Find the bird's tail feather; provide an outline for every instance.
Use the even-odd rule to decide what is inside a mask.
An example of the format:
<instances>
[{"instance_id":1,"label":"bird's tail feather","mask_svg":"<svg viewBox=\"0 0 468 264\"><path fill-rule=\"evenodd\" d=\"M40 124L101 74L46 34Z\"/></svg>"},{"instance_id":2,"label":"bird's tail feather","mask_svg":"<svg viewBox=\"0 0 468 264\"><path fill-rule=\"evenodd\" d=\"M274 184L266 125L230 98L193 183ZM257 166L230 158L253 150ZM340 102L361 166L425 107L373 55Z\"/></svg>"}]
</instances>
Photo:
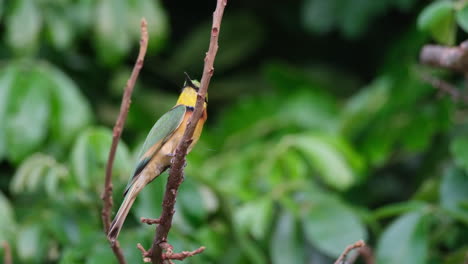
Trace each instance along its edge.
<instances>
[{"instance_id":1,"label":"bird's tail feather","mask_svg":"<svg viewBox=\"0 0 468 264\"><path fill-rule=\"evenodd\" d=\"M129 212L129 211L133 204L135 200L140 188L137 188L137 184L134 184L128 191L125 196L124 200L121 205L119 209L112 222L107 234L108 239L113 243L116 241L120 231Z\"/></svg>"}]
</instances>

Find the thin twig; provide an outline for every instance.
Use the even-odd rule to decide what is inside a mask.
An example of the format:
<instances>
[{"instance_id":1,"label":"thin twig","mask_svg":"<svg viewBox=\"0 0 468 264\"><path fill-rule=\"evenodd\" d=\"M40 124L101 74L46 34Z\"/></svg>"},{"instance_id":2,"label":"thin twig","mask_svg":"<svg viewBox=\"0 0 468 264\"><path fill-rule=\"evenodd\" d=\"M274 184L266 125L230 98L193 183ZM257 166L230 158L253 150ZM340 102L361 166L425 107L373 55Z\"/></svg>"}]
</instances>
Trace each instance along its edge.
<instances>
[{"instance_id":1,"label":"thin twig","mask_svg":"<svg viewBox=\"0 0 468 264\"><path fill-rule=\"evenodd\" d=\"M154 219L141 217L140 220L143 223L145 223L149 225L155 224L159 224L160 223L160 219L158 218Z\"/></svg>"},{"instance_id":2,"label":"thin twig","mask_svg":"<svg viewBox=\"0 0 468 264\"><path fill-rule=\"evenodd\" d=\"M183 260L187 258L203 252L206 248L204 247L203 246L195 250L191 251L185 251L178 253L174 253L173 250L173 246L166 242L160 243L160 247L166 251L162 255L163 260L171 263L173 262L169 260ZM151 253L144 248L139 242L136 247L141 251L143 259L145 263L151 262Z\"/></svg>"},{"instance_id":3,"label":"thin twig","mask_svg":"<svg viewBox=\"0 0 468 264\"><path fill-rule=\"evenodd\" d=\"M188 123L187 128L176 151L173 159L163 201L160 222L156 229L156 234L150 251L152 255L152 262L156 264L162 264L164 260L163 255L163 249L160 244L167 242L168 234L172 224L172 219L175 212L174 207L178 189L183 180L183 170L188 147L192 141L192 137L196 126L203 112L203 106L211 78L214 72L214 62L218 47L218 38L224 9L228 0L217 0L217 5L213 15L213 21L209 48L204 60L204 68L196 104L194 111Z\"/></svg>"},{"instance_id":4,"label":"thin twig","mask_svg":"<svg viewBox=\"0 0 468 264\"><path fill-rule=\"evenodd\" d=\"M7 241L3 241L2 244L3 249L4 247L4 259L3 263L6 264L12 264L13 262L12 257L11 248L8 242Z\"/></svg>"},{"instance_id":5,"label":"thin twig","mask_svg":"<svg viewBox=\"0 0 468 264\"><path fill-rule=\"evenodd\" d=\"M141 252L142 254L143 262L148 263L152 262L151 261L150 254L151 256L150 252L146 251L144 247L139 243L138 242L137 247Z\"/></svg>"},{"instance_id":6,"label":"thin twig","mask_svg":"<svg viewBox=\"0 0 468 264\"><path fill-rule=\"evenodd\" d=\"M448 94L452 99L454 102L463 101L464 103L468 103L468 96L464 95L453 85L441 79L434 77L429 74L424 73L420 73L420 78L425 82L429 84L440 91L440 92L444 94Z\"/></svg>"},{"instance_id":7,"label":"thin twig","mask_svg":"<svg viewBox=\"0 0 468 264\"><path fill-rule=\"evenodd\" d=\"M455 47L451 47L436 45L425 45L422 49L420 55L420 62L423 64L449 69L465 73L468 73L468 41L463 41L460 45Z\"/></svg>"},{"instance_id":8,"label":"thin twig","mask_svg":"<svg viewBox=\"0 0 468 264\"><path fill-rule=\"evenodd\" d=\"M183 260L188 257L194 256L194 255L202 253L205 249L203 246L193 251L184 251L180 253L167 253L163 254L163 259L179 260Z\"/></svg>"},{"instance_id":9,"label":"thin twig","mask_svg":"<svg viewBox=\"0 0 468 264\"><path fill-rule=\"evenodd\" d=\"M359 248L365 246L365 242L362 240L360 240L356 242L355 243L348 246L346 248L343 252L335 262L335 264L343 264L346 258L348 253L354 249Z\"/></svg>"},{"instance_id":10,"label":"thin twig","mask_svg":"<svg viewBox=\"0 0 468 264\"><path fill-rule=\"evenodd\" d=\"M144 59L146 53L148 41L147 23L144 17L141 22L141 36L139 54L131 75L128 81L127 81L123 96L119 115L113 130L113 137L106 169L105 182L104 190L102 196L103 203L104 203L101 215L104 226L104 231L107 235L110 225L110 212L113 206L112 193L112 180L111 182L113 164L118 144L127 116L131 99L131 95L140 71L143 65ZM126 263L123 253L119 245L118 241L115 243L111 243L112 250L121 264Z\"/></svg>"}]
</instances>

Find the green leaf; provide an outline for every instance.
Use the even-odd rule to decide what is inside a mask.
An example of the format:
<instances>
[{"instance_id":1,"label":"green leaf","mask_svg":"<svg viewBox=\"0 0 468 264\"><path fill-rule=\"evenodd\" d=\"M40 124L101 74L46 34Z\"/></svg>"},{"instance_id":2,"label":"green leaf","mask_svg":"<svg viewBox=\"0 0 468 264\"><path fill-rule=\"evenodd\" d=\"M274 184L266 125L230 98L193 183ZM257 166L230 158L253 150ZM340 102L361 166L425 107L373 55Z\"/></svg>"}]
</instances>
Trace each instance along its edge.
<instances>
[{"instance_id":1,"label":"green leaf","mask_svg":"<svg viewBox=\"0 0 468 264\"><path fill-rule=\"evenodd\" d=\"M47 253L46 248L47 244L45 242L45 238L43 235L39 225L27 225L29 226L24 226L19 230L17 238L16 248L21 250L17 251L19 258L24 262L30 262L34 260L40 260Z\"/></svg>"},{"instance_id":2,"label":"green leaf","mask_svg":"<svg viewBox=\"0 0 468 264\"><path fill-rule=\"evenodd\" d=\"M428 223L425 215L419 212L411 212L400 217L389 226L383 233L378 242L376 254L377 259L377 263L384 264L392 264L396 263L403 264L422 264L427 263L429 237L428 239L429 228Z\"/></svg>"},{"instance_id":3,"label":"green leaf","mask_svg":"<svg viewBox=\"0 0 468 264\"><path fill-rule=\"evenodd\" d=\"M11 48L20 55L30 54L36 50L42 25L42 20L39 8L38 10L37 1L21 0L13 1L13 6L6 20L6 41Z\"/></svg>"},{"instance_id":4,"label":"green leaf","mask_svg":"<svg viewBox=\"0 0 468 264\"><path fill-rule=\"evenodd\" d=\"M227 247L233 244L231 240L224 238L231 235L229 233L228 227L225 222L217 221L212 224L202 226L196 229L193 235L199 243L204 243L202 244L211 250L204 251L204 253L215 259L221 258L225 255Z\"/></svg>"},{"instance_id":5,"label":"green leaf","mask_svg":"<svg viewBox=\"0 0 468 264\"><path fill-rule=\"evenodd\" d=\"M123 0L101 0L96 7L95 22L95 45L97 49L100 60L105 64L110 66L115 65L122 60L124 56L129 50L131 46L131 41L130 34L126 23L127 19L127 3Z\"/></svg>"},{"instance_id":6,"label":"green leaf","mask_svg":"<svg viewBox=\"0 0 468 264\"><path fill-rule=\"evenodd\" d=\"M128 25L130 34L131 33L134 40L139 40L141 36L140 26L142 18L145 18L147 22L147 29L151 40L148 43L148 49L151 51L158 51L163 47L168 37L169 29L169 23L167 15L159 0L153 1L130 0L128 3L129 7L128 12L129 18Z\"/></svg>"},{"instance_id":7,"label":"green leaf","mask_svg":"<svg viewBox=\"0 0 468 264\"><path fill-rule=\"evenodd\" d=\"M435 109L431 106L424 106L420 107L420 111L412 115L412 120L405 129L405 135L402 139L406 149L409 151L418 153L424 151L429 145L432 141L431 139L437 130L438 122L436 122L442 119L440 116L435 116Z\"/></svg>"},{"instance_id":8,"label":"green leaf","mask_svg":"<svg viewBox=\"0 0 468 264\"><path fill-rule=\"evenodd\" d=\"M11 191L19 196L28 193L38 193L40 198L44 198L44 190L53 198L58 198L57 189L59 181L68 178L68 170L62 165L56 162L56 160L52 157L41 153L37 153L30 156L25 160L21 164L14 175L11 182Z\"/></svg>"},{"instance_id":9,"label":"green leaf","mask_svg":"<svg viewBox=\"0 0 468 264\"><path fill-rule=\"evenodd\" d=\"M195 223L202 223L207 213L206 209L204 205L203 200L199 186L188 174L180 188L177 199L182 209L185 216L189 218L190 222Z\"/></svg>"},{"instance_id":10,"label":"green leaf","mask_svg":"<svg viewBox=\"0 0 468 264\"><path fill-rule=\"evenodd\" d=\"M135 249L135 243L140 243L146 247L146 245L151 245L154 236L153 232L154 230L154 226L150 226L146 225L147 228L125 229L120 233L119 240L122 249L128 263L142 263L142 256L140 251ZM104 248L109 248L104 238L100 241L104 242ZM115 262L115 256L113 256L113 260L108 263ZM100 262L96 261L96 263L106 263L108 262ZM171 239L171 237L168 238Z\"/></svg>"},{"instance_id":11,"label":"green leaf","mask_svg":"<svg viewBox=\"0 0 468 264\"><path fill-rule=\"evenodd\" d=\"M52 11L46 13L45 19L47 31L49 37L52 44L56 49L63 50L71 45L75 29L68 17Z\"/></svg>"},{"instance_id":12,"label":"green leaf","mask_svg":"<svg viewBox=\"0 0 468 264\"><path fill-rule=\"evenodd\" d=\"M12 206L6 196L0 191L0 212L2 212L2 217L0 217L0 241L8 241L11 243L15 237L16 226L15 217L14 211Z\"/></svg>"},{"instance_id":13,"label":"green leaf","mask_svg":"<svg viewBox=\"0 0 468 264\"><path fill-rule=\"evenodd\" d=\"M51 137L66 146L73 140L77 133L90 123L91 115L90 107L76 85L63 73L49 64L36 64L29 62L25 63L12 63L0 72L0 117L7 121L0 123L0 159L8 149L9 160L16 162L21 161L25 156L38 149L45 139L50 126ZM8 142L5 141L8 136Z\"/></svg>"},{"instance_id":14,"label":"green leaf","mask_svg":"<svg viewBox=\"0 0 468 264\"><path fill-rule=\"evenodd\" d=\"M333 197L328 195L315 195L305 203L312 203L307 210L302 210L302 221L305 232L306 238L321 251L330 256L335 257L339 256L345 247L359 240L366 240L367 234L365 227L359 218L353 210L345 204Z\"/></svg>"},{"instance_id":15,"label":"green leaf","mask_svg":"<svg viewBox=\"0 0 468 264\"><path fill-rule=\"evenodd\" d=\"M327 95L319 92L312 92L308 90L302 90L288 96L288 100L283 101L283 107L279 109L277 120L281 120L286 125L296 125L297 127L317 130L322 131L335 131L336 127L335 117L337 113L336 108L337 108L333 99ZM310 86L312 89L313 85Z\"/></svg>"},{"instance_id":16,"label":"green leaf","mask_svg":"<svg viewBox=\"0 0 468 264\"><path fill-rule=\"evenodd\" d=\"M274 230L270 245L271 259L273 264L280 264L287 263L296 264L305 263L304 241L301 237L297 222L293 215L287 212L282 212L278 219L276 226Z\"/></svg>"},{"instance_id":17,"label":"green leaf","mask_svg":"<svg viewBox=\"0 0 468 264\"><path fill-rule=\"evenodd\" d=\"M450 150L453 157L456 165L463 168L468 171L468 137L461 136L457 136L459 137L454 138L451 143L450 146Z\"/></svg>"},{"instance_id":18,"label":"green leaf","mask_svg":"<svg viewBox=\"0 0 468 264\"><path fill-rule=\"evenodd\" d=\"M76 181L80 187L87 189L92 189L97 192L101 192L102 186L94 183L101 181L105 172L105 167L107 163L110 148L112 140L112 132L104 128L90 128L81 133L75 143L71 155L71 170ZM128 150L126 146L120 141L115 157L113 173L118 176L118 180L122 181L129 175L130 167L129 168L130 160Z\"/></svg>"},{"instance_id":19,"label":"green leaf","mask_svg":"<svg viewBox=\"0 0 468 264\"><path fill-rule=\"evenodd\" d=\"M453 4L451 1L435 1L427 6L421 13L418 18L418 26L420 30L430 33L435 40L442 44L453 45L455 38L455 16Z\"/></svg>"},{"instance_id":20,"label":"green leaf","mask_svg":"<svg viewBox=\"0 0 468 264\"><path fill-rule=\"evenodd\" d=\"M94 23L93 19L94 17L94 11L96 7L97 2L92 0L78 0L73 3L69 3L65 6L66 10L65 11L67 18L69 18L76 31L80 33L89 31Z\"/></svg>"},{"instance_id":21,"label":"green leaf","mask_svg":"<svg viewBox=\"0 0 468 264\"><path fill-rule=\"evenodd\" d=\"M57 165L50 168L44 178L45 178L44 181L45 189L47 193L50 197L56 197L59 190L64 191L63 189L59 189L59 186L60 180L64 179L69 177L69 173L68 169L64 166L60 165L57 164Z\"/></svg>"},{"instance_id":22,"label":"green leaf","mask_svg":"<svg viewBox=\"0 0 468 264\"><path fill-rule=\"evenodd\" d=\"M450 168L444 173L440 187L440 202L443 208L454 214L452 215L468 224L468 207L466 206L468 203L468 176L465 170Z\"/></svg>"},{"instance_id":23,"label":"green leaf","mask_svg":"<svg viewBox=\"0 0 468 264\"><path fill-rule=\"evenodd\" d=\"M348 138L354 138L366 128L384 106L388 103L389 97L389 93L392 83L390 78L386 77L381 77L362 89L347 101L341 113L341 130Z\"/></svg>"},{"instance_id":24,"label":"green leaf","mask_svg":"<svg viewBox=\"0 0 468 264\"><path fill-rule=\"evenodd\" d=\"M115 257L112 252L112 250L109 250L109 245L100 244L95 246L86 258L86 264L95 264L108 263L112 263L115 261Z\"/></svg>"},{"instance_id":25,"label":"green leaf","mask_svg":"<svg viewBox=\"0 0 468 264\"><path fill-rule=\"evenodd\" d=\"M61 71L51 65L43 65L41 71L45 77L49 79L52 99L52 108L51 131L52 137L65 145L70 144L72 140L76 137L78 133L84 129L91 122L91 108L85 97L81 93L76 84L67 76Z\"/></svg>"},{"instance_id":26,"label":"green leaf","mask_svg":"<svg viewBox=\"0 0 468 264\"><path fill-rule=\"evenodd\" d=\"M438 192L440 184L440 178L438 177L431 177L433 178L428 177L420 184L418 189L414 193L412 199L418 201L435 202L439 200L439 192Z\"/></svg>"},{"instance_id":27,"label":"green leaf","mask_svg":"<svg viewBox=\"0 0 468 264\"><path fill-rule=\"evenodd\" d=\"M364 135L366 139L361 143L360 150L369 161L370 164L377 166L383 166L392 153L394 145L404 132L403 128L409 121L408 117L397 114L394 114L384 119L377 120L377 122L372 124L372 129L367 129Z\"/></svg>"},{"instance_id":28,"label":"green leaf","mask_svg":"<svg viewBox=\"0 0 468 264\"><path fill-rule=\"evenodd\" d=\"M362 173L363 166L363 162L358 154L354 152L350 146L343 140L336 139L336 136L331 136L319 134L308 134L303 136L291 136L288 138L294 146L304 153L304 154L312 164L313 168L317 170L319 175L325 183L340 190L345 190L357 182L360 178L359 174Z\"/></svg>"},{"instance_id":29,"label":"green leaf","mask_svg":"<svg viewBox=\"0 0 468 264\"><path fill-rule=\"evenodd\" d=\"M139 194L134 206L135 210L134 211L135 218L139 221L139 217L154 218L159 218L162 210L162 202L168 175L164 173L157 178L152 182L146 186Z\"/></svg>"},{"instance_id":30,"label":"green leaf","mask_svg":"<svg viewBox=\"0 0 468 264\"><path fill-rule=\"evenodd\" d=\"M74 247L66 246L61 252L61 254L60 259L58 263L61 264L71 264L82 263L84 256L83 252L82 252Z\"/></svg>"},{"instance_id":31,"label":"green leaf","mask_svg":"<svg viewBox=\"0 0 468 264\"><path fill-rule=\"evenodd\" d=\"M466 3L462 8L456 11L456 19L459 26L466 32L468 32L468 6Z\"/></svg>"},{"instance_id":32,"label":"green leaf","mask_svg":"<svg viewBox=\"0 0 468 264\"><path fill-rule=\"evenodd\" d=\"M50 111L49 102L49 96L48 83L44 76L36 71L24 70L19 72L12 87L6 121L6 135L8 139L7 145L8 147L8 157L10 161L17 163L33 152L39 149L39 148L44 141L47 135L49 116Z\"/></svg>"},{"instance_id":33,"label":"green leaf","mask_svg":"<svg viewBox=\"0 0 468 264\"><path fill-rule=\"evenodd\" d=\"M427 207L427 204L423 202L415 200L416 201L409 201L383 206L379 208L373 212L373 218L378 219L392 217L403 214L404 213L416 211L420 211L422 209Z\"/></svg>"},{"instance_id":34,"label":"green leaf","mask_svg":"<svg viewBox=\"0 0 468 264\"><path fill-rule=\"evenodd\" d=\"M16 66L10 63L7 67L1 69L0 74L0 120L6 120L7 114L7 110L9 106L10 97L12 92L13 83L16 77L16 74L18 70ZM6 154L7 150L6 123L4 122L0 122L0 159L1 161Z\"/></svg>"},{"instance_id":35,"label":"green leaf","mask_svg":"<svg viewBox=\"0 0 468 264\"><path fill-rule=\"evenodd\" d=\"M41 166L37 166L37 168L31 171L29 175L28 179L26 182L26 192L32 192L37 190L40 184L42 184L46 174L48 168L47 167L47 163Z\"/></svg>"},{"instance_id":36,"label":"green leaf","mask_svg":"<svg viewBox=\"0 0 468 264\"><path fill-rule=\"evenodd\" d=\"M308 172L308 168L307 164L298 152L293 150L291 150L281 156L281 162L283 169L287 175L293 179L299 179L304 178L306 177ZM280 178L283 179L283 177Z\"/></svg>"},{"instance_id":37,"label":"green leaf","mask_svg":"<svg viewBox=\"0 0 468 264\"><path fill-rule=\"evenodd\" d=\"M265 198L266 199L260 199L246 203L236 210L234 224L238 225L240 230L249 230L252 235L255 239L260 240L264 239L270 227L270 225L273 219L273 201L269 199Z\"/></svg>"}]
</instances>

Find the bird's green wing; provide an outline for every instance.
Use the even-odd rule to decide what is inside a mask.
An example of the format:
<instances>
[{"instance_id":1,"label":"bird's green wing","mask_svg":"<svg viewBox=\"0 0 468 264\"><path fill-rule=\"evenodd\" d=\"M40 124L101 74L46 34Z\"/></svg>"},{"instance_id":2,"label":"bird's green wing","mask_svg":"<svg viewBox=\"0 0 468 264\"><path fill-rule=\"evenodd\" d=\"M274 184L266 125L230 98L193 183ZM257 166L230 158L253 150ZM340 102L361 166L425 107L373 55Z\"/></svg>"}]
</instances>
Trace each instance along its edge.
<instances>
[{"instance_id":1,"label":"bird's green wing","mask_svg":"<svg viewBox=\"0 0 468 264\"><path fill-rule=\"evenodd\" d=\"M150 131L148 135L138 156L138 160L133 174L128 183L125 189L124 196L128 190L135 180L139 174L146 166L154 155L158 152L161 147L168 139L172 134L180 125L182 121L186 111L186 107L183 105L178 105L163 115L154 125Z\"/></svg>"}]
</instances>

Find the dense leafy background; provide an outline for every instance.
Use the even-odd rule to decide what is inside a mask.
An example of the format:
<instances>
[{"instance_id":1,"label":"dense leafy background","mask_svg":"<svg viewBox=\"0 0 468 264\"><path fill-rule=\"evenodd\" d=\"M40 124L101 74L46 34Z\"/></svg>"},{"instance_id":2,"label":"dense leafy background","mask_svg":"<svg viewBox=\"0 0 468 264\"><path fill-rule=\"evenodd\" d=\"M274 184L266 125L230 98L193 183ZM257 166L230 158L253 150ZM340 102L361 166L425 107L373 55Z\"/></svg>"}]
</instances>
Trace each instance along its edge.
<instances>
[{"instance_id":1,"label":"dense leafy background","mask_svg":"<svg viewBox=\"0 0 468 264\"><path fill-rule=\"evenodd\" d=\"M186 179L179 194L176 215L170 240L177 250L189 250L205 244L207 251L185 263L331 263L347 244L363 238L373 248L378 264L462 263L468 249L468 132L465 106L454 102L420 81L420 73L436 74L454 81L463 89L463 80L449 72L434 72L417 64L418 52L423 44L435 41L444 44L460 43L468 29L468 6L464 1L358 0L248 1L229 1L222 29L215 73L210 89L209 120L201 140L189 158ZM133 97L133 102L115 164L115 201L120 204L122 190L134 163L134 157L147 132L160 115L172 107L183 80L183 71L199 79L208 42L210 19L216 1L84 0L0 1L0 215L0 239L11 243L16 263L116 263L103 234L99 216L105 164L111 139L111 128L116 117L124 84L129 75L138 46L140 16L149 21L150 49ZM138 223L139 216L158 217L166 175L162 175L141 193L120 236L122 246L131 264L142 262L135 245L139 242L148 247L154 233L153 228Z\"/></svg>"}]
</instances>

